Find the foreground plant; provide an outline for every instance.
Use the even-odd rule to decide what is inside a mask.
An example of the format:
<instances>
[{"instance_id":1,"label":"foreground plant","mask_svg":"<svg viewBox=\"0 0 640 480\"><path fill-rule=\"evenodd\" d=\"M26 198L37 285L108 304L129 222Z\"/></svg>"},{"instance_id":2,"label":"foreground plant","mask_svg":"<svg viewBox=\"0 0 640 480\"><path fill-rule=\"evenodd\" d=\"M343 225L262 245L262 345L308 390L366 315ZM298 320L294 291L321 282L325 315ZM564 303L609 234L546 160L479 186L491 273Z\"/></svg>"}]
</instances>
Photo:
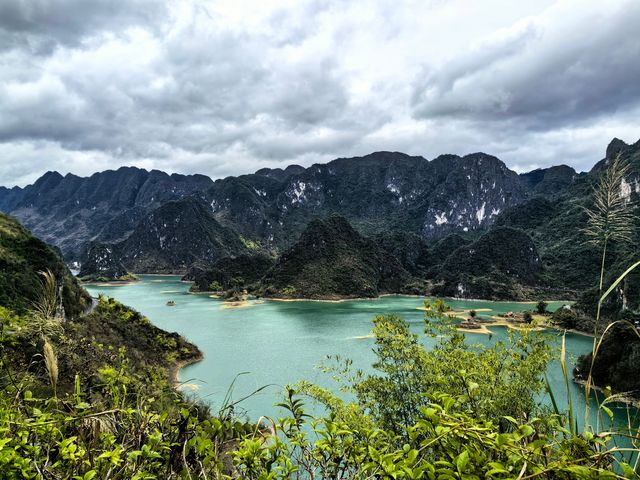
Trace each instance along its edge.
<instances>
[{"instance_id":1,"label":"foreground plant","mask_svg":"<svg viewBox=\"0 0 640 480\"><path fill-rule=\"evenodd\" d=\"M606 261L608 249L612 242L631 242L633 232L633 212L628 198L624 195L623 186L624 179L630 172L630 165L623 161L619 155L610 162L593 191L593 206L584 209L587 216L587 226L582 230L589 242L602 250L598 292L600 296L603 292ZM599 301L597 311L594 335L597 335L602 305Z\"/></svg>"}]
</instances>

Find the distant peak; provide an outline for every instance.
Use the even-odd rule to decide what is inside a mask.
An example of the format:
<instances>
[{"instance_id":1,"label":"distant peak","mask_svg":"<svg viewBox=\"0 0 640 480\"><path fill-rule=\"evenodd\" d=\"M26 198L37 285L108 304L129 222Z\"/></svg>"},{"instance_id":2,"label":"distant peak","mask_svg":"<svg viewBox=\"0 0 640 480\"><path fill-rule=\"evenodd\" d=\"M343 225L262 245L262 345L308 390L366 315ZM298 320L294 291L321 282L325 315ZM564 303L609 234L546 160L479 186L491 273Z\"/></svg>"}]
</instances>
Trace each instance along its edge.
<instances>
[{"instance_id":1,"label":"distant peak","mask_svg":"<svg viewBox=\"0 0 640 480\"><path fill-rule=\"evenodd\" d=\"M50 179L57 178L61 179L64 177L59 172L55 171L48 171L40 178L45 179Z\"/></svg>"},{"instance_id":2,"label":"distant peak","mask_svg":"<svg viewBox=\"0 0 640 480\"><path fill-rule=\"evenodd\" d=\"M42 186L46 185L48 186L52 186L60 182L64 178L59 172L55 171L48 171L38 179L36 181L34 185Z\"/></svg>"},{"instance_id":3,"label":"distant peak","mask_svg":"<svg viewBox=\"0 0 640 480\"><path fill-rule=\"evenodd\" d=\"M487 154L483 152L473 152L475 153L468 154L461 158L476 161L484 160L495 161L502 163L504 163L498 158L492 155Z\"/></svg>"},{"instance_id":4,"label":"distant peak","mask_svg":"<svg viewBox=\"0 0 640 480\"><path fill-rule=\"evenodd\" d=\"M606 154L607 159L613 157L629 146L626 142L618 138L614 138L607 147Z\"/></svg>"},{"instance_id":5,"label":"distant peak","mask_svg":"<svg viewBox=\"0 0 640 480\"><path fill-rule=\"evenodd\" d=\"M359 158L365 159L374 158L386 159L403 158L419 158L407 154L402 152L394 151L376 151Z\"/></svg>"}]
</instances>

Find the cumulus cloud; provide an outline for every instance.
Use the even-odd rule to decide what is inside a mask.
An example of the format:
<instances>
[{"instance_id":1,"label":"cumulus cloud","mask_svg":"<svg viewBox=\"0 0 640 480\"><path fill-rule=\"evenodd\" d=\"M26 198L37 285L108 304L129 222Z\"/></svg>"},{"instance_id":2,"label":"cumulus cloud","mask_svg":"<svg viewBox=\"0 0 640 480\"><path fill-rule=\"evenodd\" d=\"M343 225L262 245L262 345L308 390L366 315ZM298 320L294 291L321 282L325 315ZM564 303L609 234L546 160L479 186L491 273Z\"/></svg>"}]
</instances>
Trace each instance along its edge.
<instances>
[{"instance_id":1,"label":"cumulus cloud","mask_svg":"<svg viewBox=\"0 0 640 480\"><path fill-rule=\"evenodd\" d=\"M25 184L51 169L85 175L101 169L130 165L217 177L294 163L307 164L384 149L431 157L444 153L483 151L499 156L518 171L563 162L585 170L602 156L606 144L614 135L634 142L640 135L640 43L634 30L640 22L640 4L634 1L532 0L519 2L454 0L421 2L316 0L263 2L256 0L185 1L133 0L120 2L67 0L6 0L0 4L0 161L0 185Z\"/></svg>"}]
</instances>

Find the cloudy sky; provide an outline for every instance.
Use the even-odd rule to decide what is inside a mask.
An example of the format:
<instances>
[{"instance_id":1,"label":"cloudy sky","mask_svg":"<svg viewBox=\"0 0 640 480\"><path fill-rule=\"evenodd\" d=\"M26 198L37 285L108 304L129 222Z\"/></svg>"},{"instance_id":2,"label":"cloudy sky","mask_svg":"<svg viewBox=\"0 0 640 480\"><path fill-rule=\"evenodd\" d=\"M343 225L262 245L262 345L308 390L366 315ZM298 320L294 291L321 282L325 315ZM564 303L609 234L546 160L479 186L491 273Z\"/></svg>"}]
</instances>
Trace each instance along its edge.
<instances>
[{"instance_id":1,"label":"cloudy sky","mask_svg":"<svg viewBox=\"0 0 640 480\"><path fill-rule=\"evenodd\" d=\"M120 1L106 0L1 0L0 5L0 185L26 185L48 170L88 175L95 171L131 165L184 173L203 173L215 177L251 172L264 166L304 165L381 150L395 150L432 158L440 154L482 151L496 155L518 171L564 162L584 171L603 156L606 145L614 136L633 143L640 138L640 0L416 0L342 1L324 0Z\"/></svg>"}]
</instances>

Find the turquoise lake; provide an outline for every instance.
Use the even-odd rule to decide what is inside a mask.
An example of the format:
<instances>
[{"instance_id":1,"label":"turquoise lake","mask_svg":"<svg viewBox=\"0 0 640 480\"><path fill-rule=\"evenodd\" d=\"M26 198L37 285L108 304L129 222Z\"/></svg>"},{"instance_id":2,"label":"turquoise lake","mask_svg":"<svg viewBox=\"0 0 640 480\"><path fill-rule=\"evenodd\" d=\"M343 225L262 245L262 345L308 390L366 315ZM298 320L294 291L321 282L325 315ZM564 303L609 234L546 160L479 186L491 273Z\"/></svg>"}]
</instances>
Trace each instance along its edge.
<instances>
[{"instance_id":1,"label":"turquoise lake","mask_svg":"<svg viewBox=\"0 0 640 480\"><path fill-rule=\"evenodd\" d=\"M265 385L270 386L241 403L240 410L253 420L262 415L277 415L281 413L275 406L285 385L304 379L326 386L334 385L328 376L315 368L329 355L339 355L352 359L355 368L368 369L373 361L373 339L369 337L372 318L378 314L397 314L409 322L416 333L423 333L423 312L418 309L424 300L418 297L386 296L378 299L345 301L336 303L307 301L284 302L276 301L250 301L248 307L227 309L224 302L206 295L188 293L190 284L180 281L180 276L141 276L140 281L124 285L87 285L91 295L106 294L142 312L156 325L168 331L176 331L198 346L205 356L204 360L180 370L180 380L186 384L184 390L210 404L216 412L235 378L233 398L238 399ZM446 302L456 309L491 309L490 313L481 311L480 316L523 310L534 306L511 302L467 301L450 299ZM578 356L591 350L593 340L589 337L567 333L566 340L568 360L572 366ZM558 361L550 364L548 375L560 406L567 406L567 392ZM506 338L508 328L488 326L494 334L467 334L468 342L487 344ZM584 389L571 382L570 389L575 411L583 420L585 408ZM626 408L619 406L615 411L616 422L627 423ZM559 345L562 333L551 330L544 333L553 344ZM421 335L427 348L436 340ZM560 308L562 302L550 302L549 309ZM540 399L540 403L550 403L545 394ZM166 306L168 300L175 300L176 306ZM247 373L235 379L242 371Z\"/></svg>"}]
</instances>

